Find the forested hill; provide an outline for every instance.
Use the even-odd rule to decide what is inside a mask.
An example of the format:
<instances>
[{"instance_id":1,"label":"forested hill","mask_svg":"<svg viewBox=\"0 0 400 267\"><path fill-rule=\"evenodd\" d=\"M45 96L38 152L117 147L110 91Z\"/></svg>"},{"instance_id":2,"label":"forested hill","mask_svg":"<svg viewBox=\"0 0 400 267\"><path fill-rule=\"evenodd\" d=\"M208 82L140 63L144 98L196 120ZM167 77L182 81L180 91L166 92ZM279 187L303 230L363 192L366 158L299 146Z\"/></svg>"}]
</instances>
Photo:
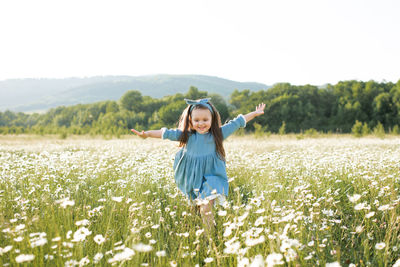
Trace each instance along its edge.
<instances>
[{"instance_id":1,"label":"forested hill","mask_svg":"<svg viewBox=\"0 0 400 267\"><path fill-rule=\"evenodd\" d=\"M252 91L248 90L234 90L227 101L221 95L199 90L192 86L185 94L179 93L159 98L144 96L137 90L127 90L119 100L111 100L53 108L42 114L35 113L31 114L10 111L0 112L0 134L18 134L23 133L46 134L66 134L121 135L129 133L129 128L146 129L159 129L163 127L173 128L186 107L185 98L194 99L209 97L221 115L222 123L240 114L245 114L254 110L255 106L262 102L266 104L265 114L250 122L246 127L246 131L283 133L288 132L298 133L309 130L314 131L346 133L353 132L367 134L372 130L378 132L400 133L400 79L397 83L368 81L341 81L334 85L329 84L322 88L317 86L309 85L298 86L285 83L276 84L267 90Z\"/></svg>"},{"instance_id":2,"label":"forested hill","mask_svg":"<svg viewBox=\"0 0 400 267\"><path fill-rule=\"evenodd\" d=\"M199 75L150 75L148 76L105 76L82 78L50 79L16 79L0 81L0 111L6 110L28 112L45 111L54 107L90 103L107 100L118 100L127 90L137 90L144 96L149 96L155 98L161 98L168 95L173 95L177 93L184 93L192 86L210 93L216 93L222 96L228 100L229 95L236 89L241 90L248 89L252 91L264 90L270 87L261 83L249 82L239 82L211 76Z\"/></svg>"}]
</instances>

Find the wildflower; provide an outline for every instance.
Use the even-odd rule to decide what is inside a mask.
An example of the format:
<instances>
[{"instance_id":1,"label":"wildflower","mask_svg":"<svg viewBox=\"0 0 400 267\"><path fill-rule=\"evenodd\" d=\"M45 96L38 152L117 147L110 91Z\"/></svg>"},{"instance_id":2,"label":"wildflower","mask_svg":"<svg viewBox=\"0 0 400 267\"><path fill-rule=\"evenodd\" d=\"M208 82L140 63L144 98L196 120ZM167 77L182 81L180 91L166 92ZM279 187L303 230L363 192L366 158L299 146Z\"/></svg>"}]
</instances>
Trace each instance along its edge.
<instances>
[{"instance_id":1,"label":"wildflower","mask_svg":"<svg viewBox=\"0 0 400 267\"><path fill-rule=\"evenodd\" d=\"M253 258L255 259L251 262L250 267L263 267L264 265L264 260L262 255L257 255Z\"/></svg>"},{"instance_id":2,"label":"wildflower","mask_svg":"<svg viewBox=\"0 0 400 267\"><path fill-rule=\"evenodd\" d=\"M366 203L367 202L362 202L364 203L360 203L355 206L354 209L358 211L359 210L366 209L367 208Z\"/></svg>"},{"instance_id":3,"label":"wildflower","mask_svg":"<svg viewBox=\"0 0 400 267\"><path fill-rule=\"evenodd\" d=\"M259 214L265 212L265 209L261 208L263 209L258 209L258 210L254 212L257 214Z\"/></svg>"},{"instance_id":4,"label":"wildflower","mask_svg":"<svg viewBox=\"0 0 400 267\"><path fill-rule=\"evenodd\" d=\"M133 226L130 230L132 234L135 234L140 232L140 229L134 227Z\"/></svg>"},{"instance_id":5,"label":"wildflower","mask_svg":"<svg viewBox=\"0 0 400 267\"><path fill-rule=\"evenodd\" d=\"M375 249L380 250L381 250L386 247L386 244L383 242L379 243L378 242L375 246Z\"/></svg>"},{"instance_id":6,"label":"wildflower","mask_svg":"<svg viewBox=\"0 0 400 267\"><path fill-rule=\"evenodd\" d=\"M370 212L364 216L367 218L370 218L374 216L375 214L375 212Z\"/></svg>"},{"instance_id":7,"label":"wildflower","mask_svg":"<svg viewBox=\"0 0 400 267\"><path fill-rule=\"evenodd\" d=\"M125 248L122 252L118 253L112 258L108 260L108 263L114 264L112 263L128 260L130 260L135 254L134 250L133 250L129 248Z\"/></svg>"},{"instance_id":8,"label":"wildflower","mask_svg":"<svg viewBox=\"0 0 400 267\"><path fill-rule=\"evenodd\" d=\"M379 207L378 210L383 211L387 210L391 207L388 205L383 205Z\"/></svg>"},{"instance_id":9,"label":"wildflower","mask_svg":"<svg viewBox=\"0 0 400 267\"><path fill-rule=\"evenodd\" d=\"M394 264L392 267L400 267L400 257Z\"/></svg>"},{"instance_id":10,"label":"wildflower","mask_svg":"<svg viewBox=\"0 0 400 267\"><path fill-rule=\"evenodd\" d=\"M38 246L42 246L46 244L47 243L47 239L43 236L46 236L45 232L44 235L40 235L39 237L36 237L30 240L31 246L33 248Z\"/></svg>"},{"instance_id":11,"label":"wildflower","mask_svg":"<svg viewBox=\"0 0 400 267\"><path fill-rule=\"evenodd\" d=\"M242 258L238 257L238 262L237 267L244 267L249 265L250 263L248 258L246 257Z\"/></svg>"},{"instance_id":12,"label":"wildflower","mask_svg":"<svg viewBox=\"0 0 400 267\"><path fill-rule=\"evenodd\" d=\"M229 237L232 233L232 228L228 226L227 228L226 226L226 228L223 235L225 237Z\"/></svg>"},{"instance_id":13,"label":"wildflower","mask_svg":"<svg viewBox=\"0 0 400 267\"><path fill-rule=\"evenodd\" d=\"M358 201L361 197L361 195L357 194L352 195L354 196L348 196L350 202L354 203Z\"/></svg>"},{"instance_id":14,"label":"wildflower","mask_svg":"<svg viewBox=\"0 0 400 267\"><path fill-rule=\"evenodd\" d=\"M212 257L208 257L204 259L205 264L206 263L210 263L213 262L214 259Z\"/></svg>"},{"instance_id":15,"label":"wildflower","mask_svg":"<svg viewBox=\"0 0 400 267\"><path fill-rule=\"evenodd\" d=\"M334 211L330 209L326 210L327 209L323 209L322 212L323 214L330 217L334 216Z\"/></svg>"},{"instance_id":16,"label":"wildflower","mask_svg":"<svg viewBox=\"0 0 400 267\"><path fill-rule=\"evenodd\" d=\"M73 240L71 241L76 242L84 241L87 238L85 237L91 234L91 230L90 232L86 227L82 227L80 228L75 232L73 236Z\"/></svg>"},{"instance_id":17,"label":"wildflower","mask_svg":"<svg viewBox=\"0 0 400 267\"><path fill-rule=\"evenodd\" d=\"M284 264L283 259L283 255L279 253L272 253L268 255L266 259L267 265L267 267L272 267L272 266Z\"/></svg>"},{"instance_id":18,"label":"wildflower","mask_svg":"<svg viewBox=\"0 0 400 267\"><path fill-rule=\"evenodd\" d=\"M96 265L103 257L103 254L99 252L100 253L95 254L94 259L93 257L93 261Z\"/></svg>"},{"instance_id":19,"label":"wildflower","mask_svg":"<svg viewBox=\"0 0 400 267\"><path fill-rule=\"evenodd\" d=\"M112 200L118 202L122 202L123 196L119 196L121 197L112 197Z\"/></svg>"},{"instance_id":20,"label":"wildflower","mask_svg":"<svg viewBox=\"0 0 400 267\"><path fill-rule=\"evenodd\" d=\"M184 232L186 233L176 234L179 236L188 237L189 235L189 233L188 232Z\"/></svg>"},{"instance_id":21,"label":"wildflower","mask_svg":"<svg viewBox=\"0 0 400 267\"><path fill-rule=\"evenodd\" d=\"M156 254L157 257L165 257L166 255L166 251L164 250L160 251L157 251Z\"/></svg>"},{"instance_id":22,"label":"wildflower","mask_svg":"<svg viewBox=\"0 0 400 267\"><path fill-rule=\"evenodd\" d=\"M66 261L64 266L67 267L73 267L79 264L76 260L69 260L67 261ZM72 252L71 255L72 257Z\"/></svg>"},{"instance_id":23,"label":"wildflower","mask_svg":"<svg viewBox=\"0 0 400 267\"><path fill-rule=\"evenodd\" d=\"M74 224L77 226L85 226L89 224L90 223L89 220L85 219L84 220L78 221Z\"/></svg>"},{"instance_id":24,"label":"wildflower","mask_svg":"<svg viewBox=\"0 0 400 267\"><path fill-rule=\"evenodd\" d=\"M151 228L153 229L157 229L161 226L158 224L153 225Z\"/></svg>"},{"instance_id":25,"label":"wildflower","mask_svg":"<svg viewBox=\"0 0 400 267\"><path fill-rule=\"evenodd\" d=\"M90 261L87 255L86 257L82 258L79 262L79 266L84 266L90 263Z\"/></svg>"},{"instance_id":26,"label":"wildflower","mask_svg":"<svg viewBox=\"0 0 400 267\"><path fill-rule=\"evenodd\" d=\"M47 254L43 257L47 260L53 260L54 258L54 256L52 255Z\"/></svg>"},{"instance_id":27,"label":"wildflower","mask_svg":"<svg viewBox=\"0 0 400 267\"><path fill-rule=\"evenodd\" d=\"M4 254L5 253L9 252L12 248L14 246L8 245L10 246L7 246L3 248L0 247L0 256Z\"/></svg>"},{"instance_id":28,"label":"wildflower","mask_svg":"<svg viewBox=\"0 0 400 267\"><path fill-rule=\"evenodd\" d=\"M261 225L265 224L264 219L264 218L265 217L261 216L258 218L257 219L254 224L256 227L260 225Z\"/></svg>"},{"instance_id":29,"label":"wildflower","mask_svg":"<svg viewBox=\"0 0 400 267\"><path fill-rule=\"evenodd\" d=\"M226 247L227 246L224 250L224 253L227 254L237 254L241 246L240 242L238 241L235 242L231 244L226 244L229 242L225 242Z\"/></svg>"},{"instance_id":30,"label":"wildflower","mask_svg":"<svg viewBox=\"0 0 400 267\"><path fill-rule=\"evenodd\" d=\"M263 236L258 237L260 238L253 238L249 236L246 239L245 244L250 247L264 242L265 241L265 237Z\"/></svg>"},{"instance_id":31,"label":"wildflower","mask_svg":"<svg viewBox=\"0 0 400 267\"><path fill-rule=\"evenodd\" d=\"M127 247L123 244L120 246L117 245L117 244L118 243L119 243L118 241L117 243L113 244L118 246L116 246L114 247L114 250L123 250Z\"/></svg>"},{"instance_id":32,"label":"wildflower","mask_svg":"<svg viewBox=\"0 0 400 267\"><path fill-rule=\"evenodd\" d=\"M22 230L25 229L25 224L20 224L16 226L15 229L17 232Z\"/></svg>"},{"instance_id":33,"label":"wildflower","mask_svg":"<svg viewBox=\"0 0 400 267\"><path fill-rule=\"evenodd\" d=\"M364 229L362 225L360 225L356 227L356 233L361 233L363 230Z\"/></svg>"},{"instance_id":34,"label":"wildflower","mask_svg":"<svg viewBox=\"0 0 400 267\"><path fill-rule=\"evenodd\" d=\"M200 236L204 231L204 229L200 229L196 231L195 234L196 236Z\"/></svg>"},{"instance_id":35,"label":"wildflower","mask_svg":"<svg viewBox=\"0 0 400 267\"><path fill-rule=\"evenodd\" d=\"M285 254L285 258L287 262L289 262L294 261L297 256L297 255L296 251L292 248L288 248Z\"/></svg>"},{"instance_id":36,"label":"wildflower","mask_svg":"<svg viewBox=\"0 0 400 267\"><path fill-rule=\"evenodd\" d=\"M69 197L65 198L58 200L55 201L56 204L61 204L59 205L63 208L66 208L68 206L73 206L75 205L75 201L73 200L69 200Z\"/></svg>"},{"instance_id":37,"label":"wildflower","mask_svg":"<svg viewBox=\"0 0 400 267\"><path fill-rule=\"evenodd\" d=\"M169 262L171 266L172 267L176 267L177 266L177 262L175 261L171 261Z\"/></svg>"},{"instance_id":38,"label":"wildflower","mask_svg":"<svg viewBox=\"0 0 400 267\"><path fill-rule=\"evenodd\" d=\"M32 261L35 257L34 255L30 254L22 254L18 255L15 259L15 261L18 263L20 263Z\"/></svg>"},{"instance_id":39,"label":"wildflower","mask_svg":"<svg viewBox=\"0 0 400 267\"><path fill-rule=\"evenodd\" d=\"M283 239L282 242L280 249L281 252L285 252L286 251L290 248L292 247L296 247L296 248L300 247L300 242L296 239L290 239L286 238L288 239Z\"/></svg>"},{"instance_id":40,"label":"wildflower","mask_svg":"<svg viewBox=\"0 0 400 267\"><path fill-rule=\"evenodd\" d=\"M334 262L330 263L326 263L326 267L341 267L340 263L338 262Z\"/></svg>"},{"instance_id":41,"label":"wildflower","mask_svg":"<svg viewBox=\"0 0 400 267\"><path fill-rule=\"evenodd\" d=\"M227 215L227 211L225 210L220 210L218 213L219 216L226 216Z\"/></svg>"},{"instance_id":42,"label":"wildflower","mask_svg":"<svg viewBox=\"0 0 400 267\"><path fill-rule=\"evenodd\" d=\"M15 242L19 242L23 241L23 237L21 236L19 236L15 238L14 239Z\"/></svg>"},{"instance_id":43,"label":"wildflower","mask_svg":"<svg viewBox=\"0 0 400 267\"><path fill-rule=\"evenodd\" d=\"M99 234L95 236L94 239L95 242L100 245L101 244L105 241L105 238L100 234Z\"/></svg>"},{"instance_id":44,"label":"wildflower","mask_svg":"<svg viewBox=\"0 0 400 267\"><path fill-rule=\"evenodd\" d=\"M243 222L247 217L249 214L249 212L246 212L238 218L239 222Z\"/></svg>"},{"instance_id":45,"label":"wildflower","mask_svg":"<svg viewBox=\"0 0 400 267\"><path fill-rule=\"evenodd\" d=\"M150 245L148 245L140 243L133 246L133 247L136 251L141 252L149 252L153 250L153 247Z\"/></svg>"},{"instance_id":46,"label":"wildflower","mask_svg":"<svg viewBox=\"0 0 400 267\"><path fill-rule=\"evenodd\" d=\"M69 230L66 235L66 238L69 239L70 239L72 234L72 230Z\"/></svg>"}]
</instances>

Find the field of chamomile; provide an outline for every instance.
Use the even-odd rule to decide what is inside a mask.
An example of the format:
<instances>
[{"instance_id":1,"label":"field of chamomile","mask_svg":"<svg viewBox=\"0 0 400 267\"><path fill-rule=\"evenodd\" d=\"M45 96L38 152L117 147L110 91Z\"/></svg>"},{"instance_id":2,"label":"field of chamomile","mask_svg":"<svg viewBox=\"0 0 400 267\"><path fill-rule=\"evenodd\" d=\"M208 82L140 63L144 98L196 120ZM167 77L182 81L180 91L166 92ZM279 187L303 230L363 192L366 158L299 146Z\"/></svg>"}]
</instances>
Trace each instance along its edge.
<instances>
[{"instance_id":1,"label":"field of chamomile","mask_svg":"<svg viewBox=\"0 0 400 267\"><path fill-rule=\"evenodd\" d=\"M178 143L166 140L150 139L143 140L133 136L109 140L80 137L70 137L64 140L53 137L19 136L0 136L0 266L7 266L205 266L400 266L400 137L379 138L373 137L332 136L299 139L292 136L271 136L258 138L252 136L230 137L225 143L230 190L227 202L214 208L216 232L208 236L197 210L180 192L175 185L172 166Z\"/></svg>"}]
</instances>

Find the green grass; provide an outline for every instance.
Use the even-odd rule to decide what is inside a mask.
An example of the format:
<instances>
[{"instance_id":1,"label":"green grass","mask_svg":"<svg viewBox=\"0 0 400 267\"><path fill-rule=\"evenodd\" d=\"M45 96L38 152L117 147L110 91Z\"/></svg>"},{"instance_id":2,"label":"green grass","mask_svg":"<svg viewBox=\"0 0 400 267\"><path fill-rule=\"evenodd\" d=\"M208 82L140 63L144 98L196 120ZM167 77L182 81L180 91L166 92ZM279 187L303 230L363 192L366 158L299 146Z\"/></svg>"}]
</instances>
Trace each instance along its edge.
<instances>
[{"instance_id":1,"label":"green grass","mask_svg":"<svg viewBox=\"0 0 400 267\"><path fill-rule=\"evenodd\" d=\"M199 216L174 185L172 166L174 153L178 150L177 144L169 141L129 138L114 140L68 138L64 140L28 137L4 137L0 143L0 265L16 266L19 254L34 255L34 259L21 264L40 266L61 266L79 264L95 265L95 254L102 255L97 265L138 266L167 266L176 264L180 266L236 266L262 258L266 265L273 253L280 254L282 266L324 266L328 263L338 262L343 266L391 266L399 259L400 237L399 195L400 159L400 138L355 138L348 136L321 136L314 138L272 136L267 138L233 137L225 142L228 175L231 179L228 205L215 207L216 232L209 243ZM99 234L106 240L100 245L93 240ZM78 229L90 231L88 236L78 236ZM352 203L351 196L360 195L359 199Z\"/></svg>"}]
</instances>

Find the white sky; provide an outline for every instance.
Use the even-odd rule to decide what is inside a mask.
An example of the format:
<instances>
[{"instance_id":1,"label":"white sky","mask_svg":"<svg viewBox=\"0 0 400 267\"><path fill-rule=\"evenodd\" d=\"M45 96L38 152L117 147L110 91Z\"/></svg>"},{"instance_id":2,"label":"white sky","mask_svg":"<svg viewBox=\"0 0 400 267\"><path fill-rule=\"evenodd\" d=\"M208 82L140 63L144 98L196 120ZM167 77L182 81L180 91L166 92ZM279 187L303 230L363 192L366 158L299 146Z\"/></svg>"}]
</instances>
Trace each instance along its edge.
<instances>
[{"instance_id":1,"label":"white sky","mask_svg":"<svg viewBox=\"0 0 400 267\"><path fill-rule=\"evenodd\" d=\"M293 84L312 84L317 85L353 79L397 82L400 78L400 1L394 0L230 0L146 0L134 1L108 0L65 0L1 0L0 5L0 80L15 78L49 78L82 77L102 75L130 75L135 76L157 74L198 74L211 75L238 81L254 81L271 85L278 82L289 82Z\"/></svg>"}]
</instances>

